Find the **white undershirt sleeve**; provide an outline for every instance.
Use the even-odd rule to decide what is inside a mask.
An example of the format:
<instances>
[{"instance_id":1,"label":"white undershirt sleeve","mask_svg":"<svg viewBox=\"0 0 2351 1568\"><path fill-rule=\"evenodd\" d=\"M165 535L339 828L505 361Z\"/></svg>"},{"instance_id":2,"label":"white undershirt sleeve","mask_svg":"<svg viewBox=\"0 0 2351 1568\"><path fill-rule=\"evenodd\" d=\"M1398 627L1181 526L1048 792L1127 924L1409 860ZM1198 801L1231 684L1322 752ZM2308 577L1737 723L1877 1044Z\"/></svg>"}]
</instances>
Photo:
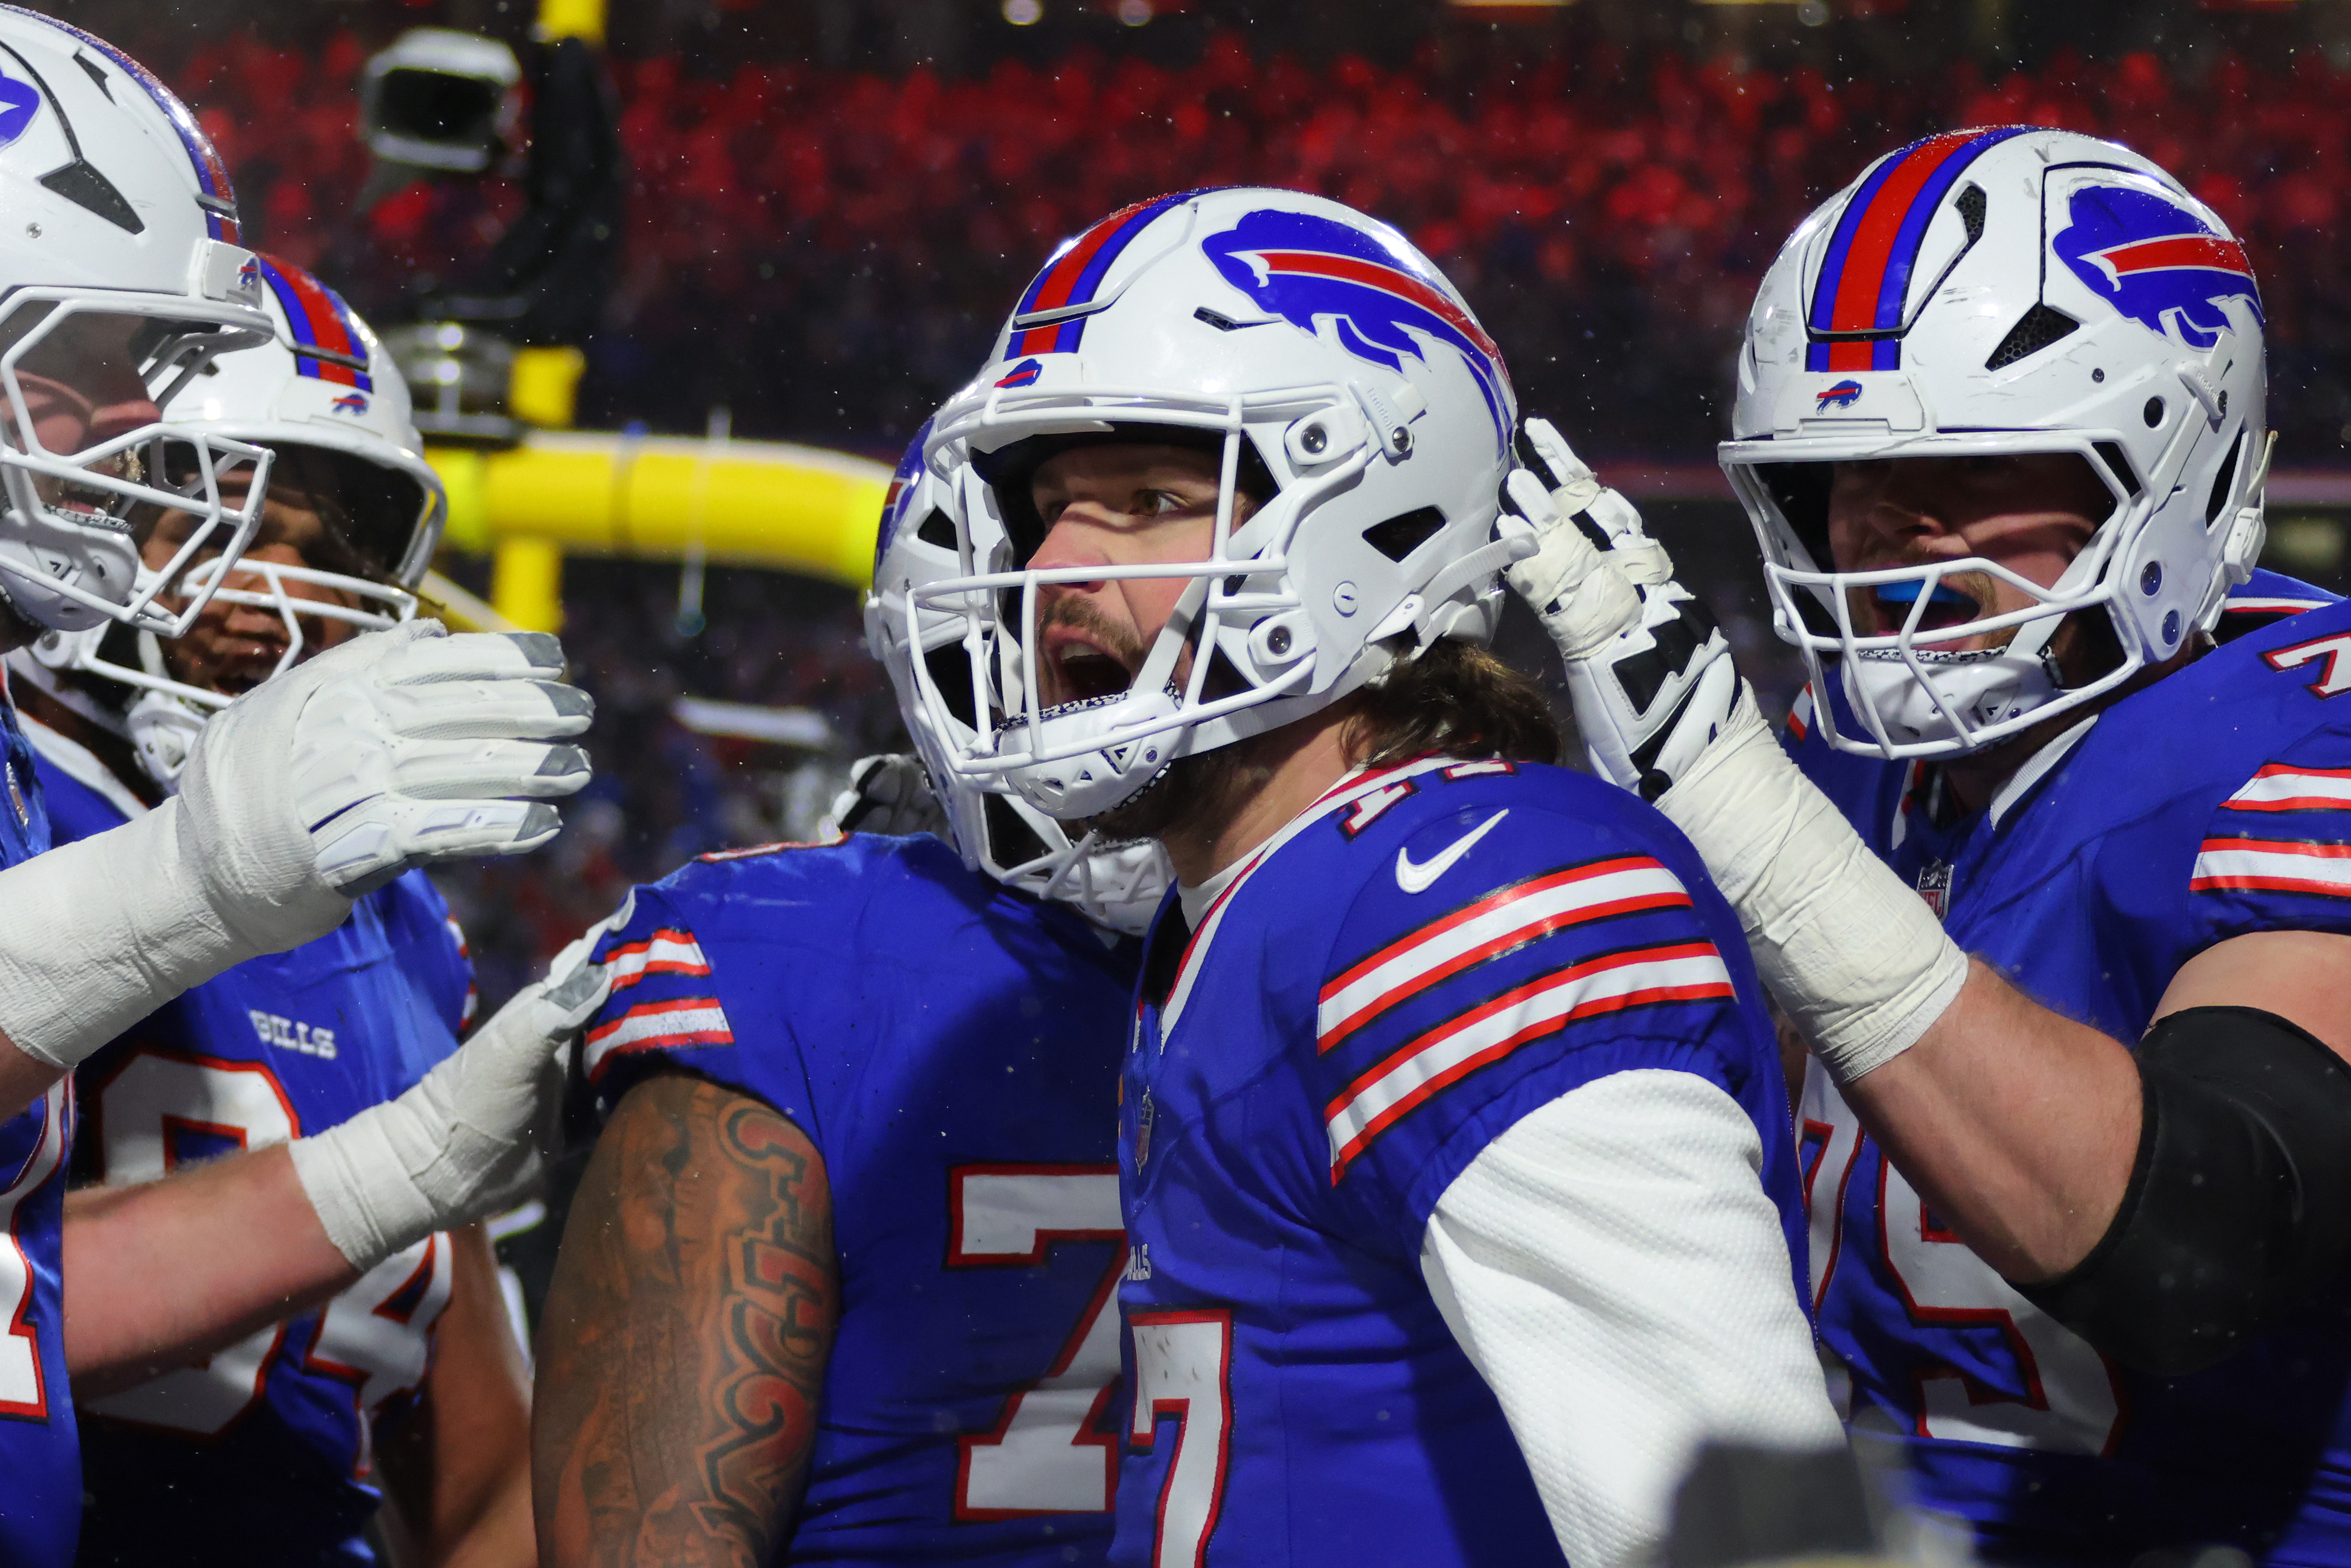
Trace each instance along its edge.
<instances>
[{"instance_id":1,"label":"white undershirt sleeve","mask_svg":"<svg viewBox=\"0 0 2351 1568\"><path fill-rule=\"evenodd\" d=\"M1492 1142L1447 1189L1426 1224L1423 1274L1451 1330L1496 1395L1533 1476L1562 1547L1576 1568L1613 1568L1645 1556L1663 1540L1675 1491L1703 1440L1716 1438L1812 1450L1843 1441L1795 1288L1781 1218L1758 1180L1762 1148L1755 1124L1720 1087L1690 1072L1636 1069L1596 1080L1530 1113Z\"/></svg>"}]
</instances>

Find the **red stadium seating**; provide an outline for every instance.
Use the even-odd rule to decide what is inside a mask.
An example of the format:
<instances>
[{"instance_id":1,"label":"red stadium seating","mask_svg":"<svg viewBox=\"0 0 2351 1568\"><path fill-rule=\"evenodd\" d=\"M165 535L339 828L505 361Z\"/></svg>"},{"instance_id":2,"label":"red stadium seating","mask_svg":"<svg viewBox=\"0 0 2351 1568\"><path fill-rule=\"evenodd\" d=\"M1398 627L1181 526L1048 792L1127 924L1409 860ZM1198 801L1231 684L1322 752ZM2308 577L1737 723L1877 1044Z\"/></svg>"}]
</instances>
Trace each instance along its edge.
<instances>
[{"instance_id":1,"label":"red stadium seating","mask_svg":"<svg viewBox=\"0 0 2351 1568\"><path fill-rule=\"evenodd\" d=\"M1251 57L1228 35L1183 71L1079 52L1045 69L1008 62L975 79L828 73L795 64L746 63L714 81L663 57L614 62L635 182L627 257L583 394L590 422L699 430L710 405L731 403L738 432L792 434L889 453L984 352L1006 305L1057 241L1116 205L1172 188L1259 182L1319 190L1396 221L1458 279L1510 354L1524 403L1557 413L1592 451L1701 461L1719 432L1730 350L1759 274L1793 224L1881 150L1949 124L2031 121L2117 136L2176 171L2239 228L2261 271L2273 336L2273 416L2294 464L2339 462L2351 424L2351 283L2334 235L2351 157L2351 90L2313 51L2282 77L2225 59L2190 83L2145 54L2096 63L2060 54L2032 72L1990 80L1964 63L1934 79L1886 82L1595 48L1464 79L1429 53L1396 70L1345 56L1321 68ZM839 596L792 603L753 587L714 599L711 632L692 643L667 635L667 583L594 567L573 572L569 642L601 704L597 795L550 853L450 878L451 892L475 916L492 1001L624 887L745 833L762 783L664 717L675 693L826 707L842 732L878 744L892 727L889 702ZM371 313L396 317L414 275L451 276L496 232L516 199L508 186L409 186L356 224L349 211L368 168L352 131L360 46L345 36L314 55L277 52L246 37L201 53L176 78L230 161L258 242L334 277Z\"/></svg>"}]
</instances>

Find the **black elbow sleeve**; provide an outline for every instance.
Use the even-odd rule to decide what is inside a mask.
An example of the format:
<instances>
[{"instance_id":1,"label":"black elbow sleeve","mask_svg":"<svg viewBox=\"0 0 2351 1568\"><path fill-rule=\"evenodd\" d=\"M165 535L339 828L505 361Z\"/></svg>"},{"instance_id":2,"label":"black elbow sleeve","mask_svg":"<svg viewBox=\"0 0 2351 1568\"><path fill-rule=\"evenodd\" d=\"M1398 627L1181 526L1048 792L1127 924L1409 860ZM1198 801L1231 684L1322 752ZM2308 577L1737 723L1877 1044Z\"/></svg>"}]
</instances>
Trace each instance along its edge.
<instances>
[{"instance_id":1,"label":"black elbow sleeve","mask_svg":"<svg viewBox=\"0 0 2351 1568\"><path fill-rule=\"evenodd\" d=\"M2054 1281L2019 1289L2028 1299L2119 1363L2156 1375L2179 1376L2210 1366L2234 1352L2268 1320L2298 1305L2351 1260L2351 1067L2314 1037L2282 1018L2256 1009L2212 1006L2169 1014L2147 1033L2135 1054L2144 1089L2142 1137L2127 1190L2107 1232L2080 1264Z\"/></svg>"}]
</instances>

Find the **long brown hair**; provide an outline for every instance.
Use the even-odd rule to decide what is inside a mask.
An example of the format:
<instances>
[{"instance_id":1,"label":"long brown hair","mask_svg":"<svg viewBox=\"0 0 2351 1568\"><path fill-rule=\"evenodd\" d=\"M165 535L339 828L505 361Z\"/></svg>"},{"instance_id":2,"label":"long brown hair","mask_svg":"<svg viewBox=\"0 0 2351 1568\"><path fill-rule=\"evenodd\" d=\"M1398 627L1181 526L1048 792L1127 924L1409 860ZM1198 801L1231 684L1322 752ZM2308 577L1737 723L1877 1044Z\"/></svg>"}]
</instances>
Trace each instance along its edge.
<instances>
[{"instance_id":1,"label":"long brown hair","mask_svg":"<svg viewBox=\"0 0 2351 1568\"><path fill-rule=\"evenodd\" d=\"M1560 756L1562 738L1538 684L1484 648L1449 638L1432 645L1416 660L1394 668L1382 682L1361 689L1348 699L1357 706L1345 737L1347 752L1373 768L1434 752L1470 759L1499 757L1520 761L1554 763Z\"/></svg>"}]
</instances>

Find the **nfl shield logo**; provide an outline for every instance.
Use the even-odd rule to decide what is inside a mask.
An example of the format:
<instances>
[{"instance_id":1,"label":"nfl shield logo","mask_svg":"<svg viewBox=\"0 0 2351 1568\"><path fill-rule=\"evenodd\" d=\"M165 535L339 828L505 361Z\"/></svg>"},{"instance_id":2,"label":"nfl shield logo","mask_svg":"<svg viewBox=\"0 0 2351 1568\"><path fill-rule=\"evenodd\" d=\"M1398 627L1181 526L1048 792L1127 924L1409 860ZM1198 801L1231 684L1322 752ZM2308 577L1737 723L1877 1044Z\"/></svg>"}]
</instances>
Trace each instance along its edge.
<instances>
[{"instance_id":1,"label":"nfl shield logo","mask_svg":"<svg viewBox=\"0 0 2351 1568\"><path fill-rule=\"evenodd\" d=\"M1951 862L1936 859L1920 869L1917 883L1917 891L1939 921L1947 916L1953 870Z\"/></svg>"}]
</instances>

